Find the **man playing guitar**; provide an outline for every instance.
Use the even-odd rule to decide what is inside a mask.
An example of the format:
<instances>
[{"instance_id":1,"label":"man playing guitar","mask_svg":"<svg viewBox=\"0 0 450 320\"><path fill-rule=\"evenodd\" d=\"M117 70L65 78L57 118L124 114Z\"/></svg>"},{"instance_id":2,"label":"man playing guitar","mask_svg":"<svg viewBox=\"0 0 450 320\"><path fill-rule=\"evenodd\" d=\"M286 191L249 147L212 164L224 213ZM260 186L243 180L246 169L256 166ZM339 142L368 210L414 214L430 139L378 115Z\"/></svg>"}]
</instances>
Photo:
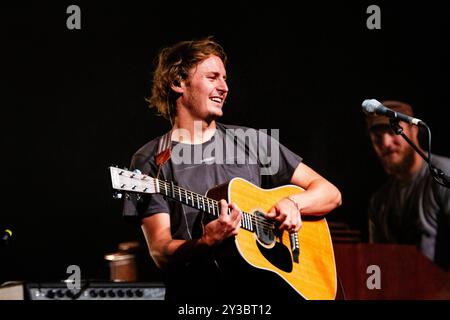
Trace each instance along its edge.
<instances>
[{"instance_id":1,"label":"man playing guitar","mask_svg":"<svg viewBox=\"0 0 450 320\"><path fill-rule=\"evenodd\" d=\"M227 126L215 121L223 115L223 108L228 92L226 69L226 56L221 46L210 38L181 42L160 51L154 76L150 104L172 123L172 130L166 135L165 148L160 148L164 144L163 137L159 137L146 144L133 155L131 169L139 169L143 174L171 183L158 186L159 194L153 194L138 201L133 197L125 202L124 215L138 215L150 253L157 266L163 270L166 287L166 299L174 301L203 300L216 301L223 298L246 298L250 300L264 298L268 301L277 298L277 285L261 279L254 279L244 267L227 274L218 257L219 249L239 235L244 224L242 207L231 198L217 199L217 219L210 219L204 214L213 212L207 198L192 199L185 189L203 195L214 186L223 184L237 177L244 179L257 187L274 188L290 183L304 190L281 197L264 212L260 208L252 213L250 220L262 226L254 248L270 251L276 238L283 239L280 235L302 234L302 215L320 218L341 204L341 194L337 188L305 164L300 157L267 135L258 135L255 142L258 161L242 163L235 155L219 155L217 147L211 157L196 159L196 155L201 154L227 139L227 129L242 132L250 128ZM277 147L276 151L278 161L276 170L270 174L262 175L271 148L275 143ZM287 273L292 272L292 267L279 265L279 269ZM267 236L262 235L269 226L275 226L275 230ZM242 143L234 142L236 147L243 150ZM178 197L185 203L169 200ZM242 254L245 249L242 244L238 249ZM264 148L261 140L269 141ZM164 159L158 162L157 157L162 155ZM184 189L174 189L174 184ZM252 199L258 198L256 190ZM249 156L248 145L245 154ZM303 254L300 247L300 260ZM265 257L271 259L269 253Z\"/></svg>"}]
</instances>

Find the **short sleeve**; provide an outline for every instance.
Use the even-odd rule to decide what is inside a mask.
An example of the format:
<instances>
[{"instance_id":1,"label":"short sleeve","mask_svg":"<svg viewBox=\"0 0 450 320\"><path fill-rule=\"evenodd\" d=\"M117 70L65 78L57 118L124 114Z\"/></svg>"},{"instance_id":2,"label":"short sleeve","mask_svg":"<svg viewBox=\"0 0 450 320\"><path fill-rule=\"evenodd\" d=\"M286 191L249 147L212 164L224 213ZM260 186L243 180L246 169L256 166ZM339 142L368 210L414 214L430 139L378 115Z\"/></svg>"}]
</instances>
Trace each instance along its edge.
<instances>
[{"instance_id":1,"label":"short sleeve","mask_svg":"<svg viewBox=\"0 0 450 320\"><path fill-rule=\"evenodd\" d=\"M279 142L279 136L278 131L271 130L271 135L267 134L263 131L260 131L258 137L258 158L260 162L260 173L262 177L263 185L268 188L278 187L283 185L290 184L294 172L303 159Z\"/></svg>"}]
</instances>

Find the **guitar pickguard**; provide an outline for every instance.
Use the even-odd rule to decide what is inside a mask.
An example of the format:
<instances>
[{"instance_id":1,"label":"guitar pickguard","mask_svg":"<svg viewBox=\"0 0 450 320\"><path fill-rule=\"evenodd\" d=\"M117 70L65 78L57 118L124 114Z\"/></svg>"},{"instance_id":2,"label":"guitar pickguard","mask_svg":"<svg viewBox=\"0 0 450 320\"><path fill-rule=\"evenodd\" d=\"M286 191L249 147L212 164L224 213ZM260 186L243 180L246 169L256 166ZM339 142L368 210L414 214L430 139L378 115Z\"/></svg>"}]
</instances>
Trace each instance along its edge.
<instances>
[{"instance_id":1,"label":"guitar pickguard","mask_svg":"<svg viewBox=\"0 0 450 320\"><path fill-rule=\"evenodd\" d=\"M266 215L262 212L256 209L253 213L256 218L253 224L254 225L255 235L257 246L263 256L274 266L286 272L291 272L293 268L292 256L290 251L286 245L282 241L282 233L275 231L273 223L266 219Z\"/></svg>"},{"instance_id":2,"label":"guitar pickguard","mask_svg":"<svg viewBox=\"0 0 450 320\"><path fill-rule=\"evenodd\" d=\"M263 246L256 240L256 245L261 253L271 264L279 269L284 271L288 273L292 272L293 268L292 256L290 251L286 245L280 241L275 241L273 246L270 248Z\"/></svg>"}]
</instances>

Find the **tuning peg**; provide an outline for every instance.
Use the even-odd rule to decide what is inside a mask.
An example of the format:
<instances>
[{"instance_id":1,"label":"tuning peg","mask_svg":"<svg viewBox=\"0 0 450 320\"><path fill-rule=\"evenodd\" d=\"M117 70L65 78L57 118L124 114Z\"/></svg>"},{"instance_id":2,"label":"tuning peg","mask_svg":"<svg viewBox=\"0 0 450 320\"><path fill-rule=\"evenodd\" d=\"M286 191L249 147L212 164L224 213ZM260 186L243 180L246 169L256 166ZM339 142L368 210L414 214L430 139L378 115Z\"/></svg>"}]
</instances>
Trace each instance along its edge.
<instances>
[{"instance_id":1,"label":"tuning peg","mask_svg":"<svg viewBox=\"0 0 450 320\"><path fill-rule=\"evenodd\" d=\"M122 193L118 192L114 192L113 197L115 199L122 199L123 196Z\"/></svg>"},{"instance_id":2,"label":"tuning peg","mask_svg":"<svg viewBox=\"0 0 450 320\"><path fill-rule=\"evenodd\" d=\"M136 200L139 201L142 199L141 195L139 194L136 195Z\"/></svg>"},{"instance_id":3,"label":"tuning peg","mask_svg":"<svg viewBox=\"0 0 450 320\"><path fill-rule=\"evenodd\" d=\"M130 200L130 198L131 198L129 193L125 193L125 196L126 200Z\"/></svg>"}]
</instances>

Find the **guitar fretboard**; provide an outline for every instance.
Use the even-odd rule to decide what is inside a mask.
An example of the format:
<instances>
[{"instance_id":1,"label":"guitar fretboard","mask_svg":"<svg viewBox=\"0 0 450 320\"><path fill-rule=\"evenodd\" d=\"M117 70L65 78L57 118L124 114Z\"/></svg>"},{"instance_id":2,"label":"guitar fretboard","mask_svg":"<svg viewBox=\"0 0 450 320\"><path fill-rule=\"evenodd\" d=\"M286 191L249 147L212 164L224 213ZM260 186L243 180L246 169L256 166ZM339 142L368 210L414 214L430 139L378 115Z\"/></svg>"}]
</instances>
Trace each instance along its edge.
<instances>
[{"instance_id":1,"label":"guitar fretboard","mask_svg":"<svg viewBox=\"0 0 450 320\"><path fill-rule=\"evenodd\" d=\"M157 185L157 189L159 193L178 201L178 202L182 203L199 210L207 213L215 217L218 217L220 213L220 207L219 202L215 200L196 193L175 185L172 183L157 179L154 180ZM255 217L253 214L242 212L241 223L241 227L249 231L253 231L254 227L253 228Z\"/></svg>"}]
</instances>

